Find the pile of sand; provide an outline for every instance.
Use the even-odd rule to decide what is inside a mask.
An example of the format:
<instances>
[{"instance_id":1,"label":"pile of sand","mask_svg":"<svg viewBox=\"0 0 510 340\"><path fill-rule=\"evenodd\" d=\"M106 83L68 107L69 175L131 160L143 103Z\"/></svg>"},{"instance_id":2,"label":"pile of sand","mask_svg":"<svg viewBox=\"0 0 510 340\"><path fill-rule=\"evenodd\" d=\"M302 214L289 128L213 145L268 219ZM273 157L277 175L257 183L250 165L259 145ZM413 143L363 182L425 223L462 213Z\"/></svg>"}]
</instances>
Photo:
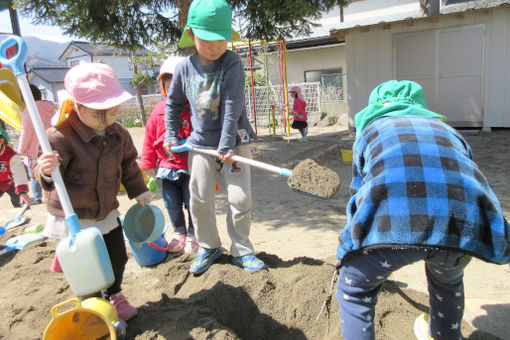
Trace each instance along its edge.
<instances>
[{"instance_id":1,"label":"pile of sand","mask_svg":"<svg viewBox=\"0 0 510 340\"><path fill-rule=\"evenodd\" d=\"M321 198L330 199L337 193L340 187L340 179L337 173L332 170L325 167L321 166L311 159L307 159L302 161L293 169L292 174L288 181L290 187L295 190L313 195Z\"/></svg>"},{"instance_id":2,"label":"pile of sand","mask_svg":"<svg viewBox=\"0 0 510 340\"><path fill-rule=\"evenodd\" d=\"M341 339L338 305L334 296L329 307L317 322L315 319L328 295L335 262L334 256L339 232L346 221L345 208L349 197L348 190L351 174L351 164L341 162L340 149L350 148L354 134L334 128L320 135L316 128L311 128L309 141L286 146L281 138L263 136L253 145L254 159L291 169L301 161L309 158L337 173L343 184L331 200L322 200L296 194L289 188L285 178L257 169L252 171L253 221L250 237L257 253L270 268L250 275L232 264L228 255L224 255L203 275L194 278L188 271L193 255L168 256L163 263L151 268L140 267L130 255L124 278L123 289L130 302L138 308L139 315L128 322L127 339ZM50 311L53 306L74 296L63 274L48 271L57 241L50 239L19 251L0 256L0 308L2 315L0 322L0 339L40 339L51 318ZM428 310L428 298L426 294L405 287L405 282L387 282L379 296L375 320L377 339L414 339L413 322L418 315ZM470 142L475 148L475 159L483 164L483 170L498 196L506 212L510 211L510 200L508 194L508 134L494 134L494 139L489 139L487 134L471 138ZM224 184L220 182L222 189L218 192L216 217L221 238L225 248L230 244L225 225L226 209L226 194ZM31 219L29 224L19 227L0 237L0 245L10 237L23 233L24 227L46 222L46 211L44 205L36 205L27 212ZM491 335L463 322L463 334L471 339L498 339ZM0 198L2 209L1 224L15 216L19 209L11 207L8 194ZM121 213L126 212L134 202L123 193L119 197ZM130 130L137 146L141 148L143 128ZM160 194L154 196L153 203L162 209L168 219ZM485 282L480 290L489 289L496 291L492 282ZM171 238L172 232L167 231L167 241ZM422 275L423 265L418 270Z\"/></svg>"}]
</instances>

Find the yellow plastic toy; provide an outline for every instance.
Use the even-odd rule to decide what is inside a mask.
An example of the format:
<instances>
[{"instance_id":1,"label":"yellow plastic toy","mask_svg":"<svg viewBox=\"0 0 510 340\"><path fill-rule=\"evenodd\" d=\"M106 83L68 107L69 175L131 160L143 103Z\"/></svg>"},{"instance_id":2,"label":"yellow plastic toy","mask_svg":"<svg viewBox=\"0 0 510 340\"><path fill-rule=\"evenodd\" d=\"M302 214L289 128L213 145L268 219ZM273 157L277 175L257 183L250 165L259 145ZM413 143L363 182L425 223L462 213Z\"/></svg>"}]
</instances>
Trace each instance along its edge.
<instances>
[{"instance_id":1,"label":"yellow plastic toy","mask_svg":"<svg viewBox=\"0 0 510 340\"><path fill-rule=\"evenodd\" d=\"M11 70L4 68L0 69L0 118L15 129L21 130L21 123L22 113L25 108L25 105L21 98L20 90L16 78Z\"/></svg>"},{"instance_id":2,"label":"yellow plastic toy","mask_svg":"<svg viewBox=\"0 0 510 340\"><path fill-rule=\"evenodd\" d=\"M104 299L93 297L80 302L76 297L54 306L51 310L52 319L46 328L43 336L43 340L54 340L71 339L75 340L86 339L102 339L117 340L117 328L121 327L120 334L125 333L125 329L122 324L118 322L118 314L114 307Z\"/></svg>"}]
</instances>

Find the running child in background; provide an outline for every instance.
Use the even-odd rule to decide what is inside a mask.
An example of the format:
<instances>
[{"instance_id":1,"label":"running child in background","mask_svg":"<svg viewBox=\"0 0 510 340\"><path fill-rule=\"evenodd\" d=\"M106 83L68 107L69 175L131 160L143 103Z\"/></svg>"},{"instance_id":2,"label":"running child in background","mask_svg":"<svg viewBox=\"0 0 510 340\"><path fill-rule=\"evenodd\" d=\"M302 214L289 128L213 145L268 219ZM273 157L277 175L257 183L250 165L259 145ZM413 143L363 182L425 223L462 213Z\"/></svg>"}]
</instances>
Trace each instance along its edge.
<instances>
[{"instance_id":1,"label":"running child in background","mask_svg":"<svg viewBox=\"0 0 510 340\"><path fill-rule=\"evenodd\" d=\"M29 172L32 190L32 204L38 204L42 203L42 188L38 181L33 178L32 169L37 160L39 143L34 127L27 108L22 112L22 126L18 146L18 154L26 156L26 162ZM55 112L55 106L51 101L42 100L42 95L40 90L34 85L30 83L30 88L38 111L45 130L51 126L51 119Z\"/></svg>"},{"instance_id":2,"label":"running child in background","mask_svg":"<svg viewBox=\"0 0 510 340\"><path fill-rule=\"evenodd\" d=\"M155 175L157 179L161 179L163 200L171 221L174 232L168 251L174 254L184 249L185 253L197 252L198 248L189 207L189 187L188 152L167 154L166 150L163 146L166 129L164 120L167 95L172 79L176 65L186 58L173 56L165 60L162 65L157 79L160 81L161 94L165 98L155 105L147 122L140 164L140 168L142 168L147 176ZM189 137L191 130L189 104L186 104L181 114L178 136L179 141ZM188 228L186 228L186 221L183 206L188 213Z\"/></svg>"},{"instance_id":3,"label":"running child in background","mask_svg":"<svg viewBox=\"0 0 510 340\"><path fill-rule=\"evenodd\" d=\"M43 234L49 237L62 238L68 234L64 212L51 176L54 169L59 168L74 209L79 218L82 228L97 227L102 233L113 269L115 280L113 284L99 293L115 307L121 320L126 321L137 314L137 310L129 304L121 289L125 265L128 259L122 228L119 219L120 214L117 196L122 182L130 199L135 198L141 206L145 206L144 200L151 201L151 195L146 186L140 169L137 164L137 151L127 130L117 122L120 104L133 97L123 90L112 68L103 63L82 63L70 69L65 77L64 84L67 93L74 105L61 105L69 108L70 112L59 111L60 119L56 126L50 128L46 131L53 153L42 153L34 169L34 175L41 183L44 190L49 191L47 201L48 219ZM68 118L62 121L67 114Z\"/></svg>"},{"instance_id":4,"label":"running child in background","mask_svg":"<svg viewBox=\"0 0 510 340\"><path fill-rule=\"evenodd\" d=\"M0 198L5 192L10 196L11 202L14 207L19 207L23 204L31 205L31 200L28 194L28 180L26 170L20 156L8 145L10 139L6 131L0 127Z\"/></svg>"},{"instance_id":5,"label":"running child in background","mask_svg":"<svg viewBox=\"0 0 510 340\"><path fill-rule=\"evenodd\" d=\"M182 48L195 46L198 51L177 65L169 92L165 120L166 125L165 148L171 153L170 146L177 144L182 112L188 100L191 108L191 120L193 128L187 143L194 147L217 150L218 157L190 152L190 205L193 223L200 248L195 259L190 266L190 272L197 275L206 271L223 253L216 223L215 194L217 176L222 176L225 182L229 207L227 211L227 229L232 242L230 249L233 263L252 273L265 267L264 263L254 255L254 248L249 238L252 202L251 198L250 167L245 165L234 163L230 158L235 154L251 158L249 143L257 138L247 118L244 97L244 68L239 56L227 48L227 41L240 39L239 34L231 28L232 18L231 7L223 0L196 0L191 3L188 16L188 21L178 45Z\"/></svg>"},{"instance_id":6,"label":"running child in background","mask_svg":"<svg viewBox=\"0 0 510 340\"><path fill-rule=\"evenodd\" d=\"M464 310L463 272L473 256L492 263L505 264L510 262L510 226L504 217L499 202L473 159L471 148L457 131L442 121L444 117L427 109L422 88L416 82L392 80L381 84L372 91L367 107L355 116L356 138L353 147L353 176L350 188L351 197L347 206L347 224L340 235L337 256L341 270L338 282L337 298L339 302L342 333L345 340L375 339L374 320L377 296L387 278L398 269L423 259L428 283L430 312L419 316L415 321L414 330L418 339L452 340L462 338L460 325Z\"/></svg>"},{"instance_id":7,"label":"running child in background","mask_svg":"<svg viewBox=\"0 0 510 340\"><path fill-rule=\"evenodd\" d=\"M294 99L293 104L293 122L291 126L294 129L298 129L302 136L298 141L308 141L307 135L308 131L307 114L306 108L307 104L305 101L299 86L293 86L290 91Z\"/></svg>"}]
</instances>

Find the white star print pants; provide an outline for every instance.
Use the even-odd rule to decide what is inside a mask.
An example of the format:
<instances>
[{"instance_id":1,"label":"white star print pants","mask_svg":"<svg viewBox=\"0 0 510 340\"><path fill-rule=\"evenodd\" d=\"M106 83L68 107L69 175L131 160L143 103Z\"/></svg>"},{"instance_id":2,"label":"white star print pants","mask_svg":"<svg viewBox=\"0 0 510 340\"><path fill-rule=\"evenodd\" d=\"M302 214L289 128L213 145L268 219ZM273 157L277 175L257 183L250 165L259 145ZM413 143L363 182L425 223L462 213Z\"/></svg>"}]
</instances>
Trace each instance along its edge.
<instances>
[{"instance_id":1,"label":"white star print pants","mask_svg":"<svg viewBox=\"0 0 510 340\"><path fill-rule=\"evenodd\" d=\"M424 260L429 292L430 316L429 332L435 340L450 340L461 339L460 325L464 310L464 298L463 275L464 268L470 262L471 257L459 252L433 249L377 249L357 253L350 256L341 270L337 285L337 299L339 303L342 333L345 340L372 340L376 339L374 325L375 307L377 300L377 296L383 284L392 272L420 260Z\"/></svg>"}]
</instances>

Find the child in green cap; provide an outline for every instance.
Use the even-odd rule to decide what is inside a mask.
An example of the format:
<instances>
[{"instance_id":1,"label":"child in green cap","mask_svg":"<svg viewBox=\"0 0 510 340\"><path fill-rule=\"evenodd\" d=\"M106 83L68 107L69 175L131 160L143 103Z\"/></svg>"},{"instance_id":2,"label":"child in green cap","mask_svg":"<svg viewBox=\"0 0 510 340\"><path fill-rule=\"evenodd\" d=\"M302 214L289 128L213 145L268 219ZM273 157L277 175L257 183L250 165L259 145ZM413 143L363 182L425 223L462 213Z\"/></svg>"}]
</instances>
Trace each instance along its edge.
<instances>
[{"instance_id":1,"label":"child in green cap","mask_svg":"<svg viewBox=\"0 0 510 340\"><path fill-rule=\"evenodd\" d=\"M166 132L165 139L165 148L171 153L170 145L175 145L178 139L180 115L188 99L190 103L192 131L186 142L193 147L217 150L218 158L190 151L189 162L191 171L190 182L190 208L196 236L200 248L195 259L190 267L190 272L196 275L203 273L222 255L221 241L219 237L215 217L215 196L216 180L220 175L224 178L229 206L227 216L227 229L232 242L230 249L233 263L250 272L255 272L265 267L264 263L254 255L254 249L249 237L251 222L251 206L250 167L232 161L231 157L235 154L251 158L249 143L257 138L246 115L244 96L244 67L238 55L227 49L227 41L240 40L239 34L231 28L232 14L230 6L223 0L196 0L191 3L187 24L179 43L180 48L195 46L198 52L190 56L176 66L165 109Z\"/></svg>"},{"instance_id":2,"label":"child in green cap","mask_svg":"<svg viewBox=\"0 0 510 340\"><path fill-rule=\"evenodd\" d=\"M499 202L473 159L471 149L460 133L442 121L445 117L427 109L422 88L416 82L391 80L381 84L372 91L367 107L355 116L356 138L353 147L353 177L350 187L351 197L347 206L347 224L340 234L337 256L341 270L338 281L337 298L339 302L343 339L375 339L374 320L377 296L387 278L395 271L407 265L423 260L428 282L430 313L418 316L413 328L417 338L438 340L461 339L460 325L464 309L463 271L473 256L491 263L505 264L510 262L510 225L505 219Z\"/></svg>"}]
</instances>

